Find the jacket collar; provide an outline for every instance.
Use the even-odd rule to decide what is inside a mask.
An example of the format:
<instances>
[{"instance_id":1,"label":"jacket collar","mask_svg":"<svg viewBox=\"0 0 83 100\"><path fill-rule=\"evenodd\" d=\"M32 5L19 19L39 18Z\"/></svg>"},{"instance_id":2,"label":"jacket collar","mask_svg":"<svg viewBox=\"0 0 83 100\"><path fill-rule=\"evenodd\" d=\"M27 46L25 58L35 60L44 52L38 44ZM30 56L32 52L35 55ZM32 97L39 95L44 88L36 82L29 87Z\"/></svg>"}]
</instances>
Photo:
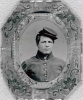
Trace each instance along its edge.
<instances>
[{"instance_id":1,"label":"jacket collar","mask_svg":"<svg viewBox=\"0 0 83 100\"><path fill-rule=\"evenodd\" d=\"M52 51L50 54L44 54L38 50L36 56L36 58L43 60L47 60L53 57Z\"/></svg>"}]
</instances>

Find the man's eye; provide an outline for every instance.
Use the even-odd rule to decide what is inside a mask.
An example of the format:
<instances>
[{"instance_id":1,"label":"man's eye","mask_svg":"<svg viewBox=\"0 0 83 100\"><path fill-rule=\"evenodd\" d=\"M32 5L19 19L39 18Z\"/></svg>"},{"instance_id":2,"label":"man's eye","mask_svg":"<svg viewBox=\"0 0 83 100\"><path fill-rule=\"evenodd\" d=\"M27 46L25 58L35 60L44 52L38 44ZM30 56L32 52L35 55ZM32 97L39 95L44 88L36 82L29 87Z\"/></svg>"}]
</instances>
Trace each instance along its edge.
<instances>
[{"instance_id":1,"label":"man's eye","mask_svg":"<svg viewBox=\"0 0 83 100\"><path fill-rule=\"evenodd\" d=\"M52 41L48 41L48 43L52 43Z\"/></svg>"},{"instance_id":2,"label":"man's eye","mask_svg":"<svg viewBox=\"0 0 83 100\"><path fill-rule=\"evenodd\" d=\"M46 41L42 41L41 43L46 43Z\"/></svg>"}]
</instances>

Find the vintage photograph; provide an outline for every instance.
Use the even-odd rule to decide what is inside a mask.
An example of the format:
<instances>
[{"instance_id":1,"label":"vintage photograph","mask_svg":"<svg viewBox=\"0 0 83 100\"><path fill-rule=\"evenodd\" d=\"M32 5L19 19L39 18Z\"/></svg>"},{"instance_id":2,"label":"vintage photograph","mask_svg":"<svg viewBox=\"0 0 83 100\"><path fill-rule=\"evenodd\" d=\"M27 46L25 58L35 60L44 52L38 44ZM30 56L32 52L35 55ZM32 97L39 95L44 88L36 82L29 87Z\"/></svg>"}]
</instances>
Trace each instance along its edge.
<instances>
[{"instance_id":1,"label":"vintage photograph","mask_svg":"<svg viewBox=\"0 0 83 100\"><path fill-rule=\"evenodd\" d=\"M70 10L69 6L67 6L67 4L60 0L53 0L50 3L46 1L38 2L32 2L29 0L21 0L14 11L13 11L11 15L4 24L2 28L2 35L1 33L2 38L1 43L2 41L1 48L1 74L3 74L4 84L5 85L5 82L9 88L5 89L4 90L2 86L2 90L7 94L6 90L11 91L16 100L32 100L36 99L55 100L55 99L59 100L63 100L67 98L72 94L75 89L75 92L82 80L81 78L82 70L82 33L81 22L78 16L74 12ZM80 11L79 9L79 13L80 15ZM3 83L1 80L1 84ZM74 9L74 4L73 7Z\"/></svg>"},{"instance_id":2,"label":"vintage photograph","mask_svg":"<svg viewBox=\"0 0 83 100\"><path fill-rule=\"evenodd\" d=\"M25 61L20 61L22 62L21 67L22 65L22 68L27 75L34 80L38 82L48 82L53 80L59 76L63 69L64 69L67 55L67 47L66 40L64 36L61 32L61 31L58 26L49 21L43 20L35 22L29 26L28 27L23 34L23 35L20 42L20 53L21 57L19 58L23 58L21 60L23 59ZM62 46L61 46L62 44L64 48L62 49L61 50ZM43 24L44 22L46 23L45 25ZM28 59L28 56L32 56L30 57ZM34 46L33 44L34 41ZM38 27L39 25L39 29Z\"/></svg>"}]
</instances>

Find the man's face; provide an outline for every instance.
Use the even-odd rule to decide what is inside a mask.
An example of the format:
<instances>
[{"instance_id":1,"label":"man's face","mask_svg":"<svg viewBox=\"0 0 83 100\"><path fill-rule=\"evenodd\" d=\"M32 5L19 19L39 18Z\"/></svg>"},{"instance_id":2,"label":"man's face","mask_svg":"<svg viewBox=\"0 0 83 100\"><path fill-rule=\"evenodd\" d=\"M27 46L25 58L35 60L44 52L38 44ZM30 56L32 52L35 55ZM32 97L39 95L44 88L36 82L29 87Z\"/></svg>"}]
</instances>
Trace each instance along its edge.
<instances>
[{"instance_id":1,"label":"man's face","mask_svg":"<svg viewBox=\"0 0 83 100\"><path fill-rule=\"evenodd\" d=\"M43 54L47 54L51 53L53 45L54 45L52 39L48 38L50 37L41 36L40 39L38 46L38 50L42 52Z\"/></svg>"}]
</instances>

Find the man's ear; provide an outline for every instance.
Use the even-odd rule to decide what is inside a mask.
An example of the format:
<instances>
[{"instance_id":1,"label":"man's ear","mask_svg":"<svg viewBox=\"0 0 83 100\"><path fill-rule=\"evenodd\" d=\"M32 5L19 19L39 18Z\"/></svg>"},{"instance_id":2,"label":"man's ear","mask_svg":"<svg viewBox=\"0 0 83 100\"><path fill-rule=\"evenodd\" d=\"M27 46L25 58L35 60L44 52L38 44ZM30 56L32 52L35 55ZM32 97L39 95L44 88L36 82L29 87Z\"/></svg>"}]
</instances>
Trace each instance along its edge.
<instances>
[{"instance_id":1,"label":"man's ear","mask_svg":"<svg viewBox=\"0 0 83 100\"><path fill-rule=\"evenodd\" d=\"M37 46L39 50L39 43Z\"/></svg>"}]
</instances>

